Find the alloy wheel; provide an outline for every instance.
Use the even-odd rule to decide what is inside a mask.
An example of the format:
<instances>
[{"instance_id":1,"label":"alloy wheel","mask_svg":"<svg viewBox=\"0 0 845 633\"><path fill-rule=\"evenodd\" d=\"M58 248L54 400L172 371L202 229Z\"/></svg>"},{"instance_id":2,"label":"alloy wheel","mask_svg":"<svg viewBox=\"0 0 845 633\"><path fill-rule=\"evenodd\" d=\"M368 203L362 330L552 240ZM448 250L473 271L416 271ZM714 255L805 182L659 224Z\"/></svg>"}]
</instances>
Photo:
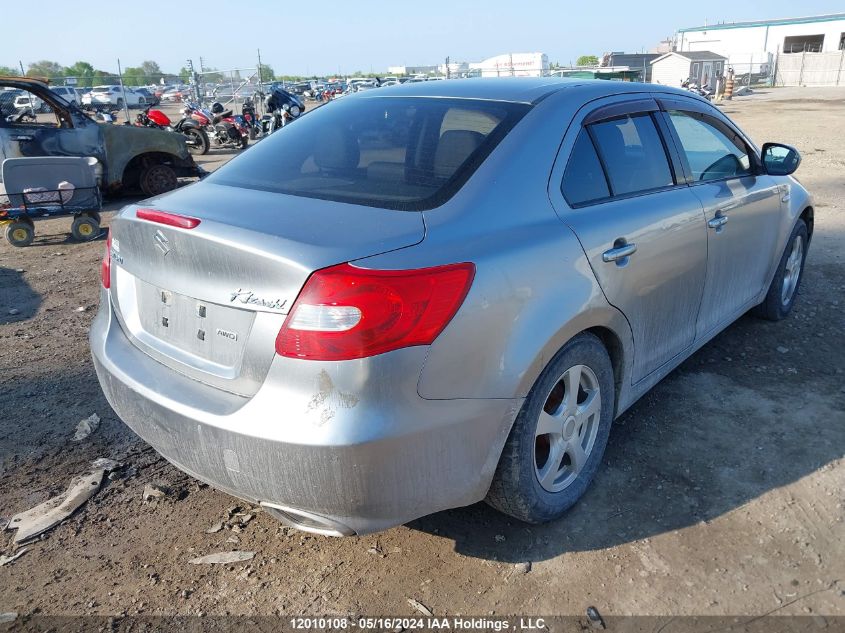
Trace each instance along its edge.
<instances>
[{"instance_id":1,"label":"alloy wheel","mask_svg":"<svg viewBox=\"0 0 845 633\"><path fill-rule=\"evenodd\" d=\"M803 262L803 237L797 234L793 242L792 248L785 265L781 294L781 302L783 306L788 306L796 291L800 275Z\"/></svg>"},{"instance_id":2,"label":"alloy wheel","mask_svg":"<svg viewBox=\"0 0 845 633\"><path fill-rule=\"evenodd\" d=\"M549 492L555 493L563 490L574 482L585 465L595 443L601 415L601 394L598 380L592 369L585 365L576 365L565 371L555 383L548 396L539 417L535 432L534 460L535 474L541 486Z\"/></svg>"}]
</instances>

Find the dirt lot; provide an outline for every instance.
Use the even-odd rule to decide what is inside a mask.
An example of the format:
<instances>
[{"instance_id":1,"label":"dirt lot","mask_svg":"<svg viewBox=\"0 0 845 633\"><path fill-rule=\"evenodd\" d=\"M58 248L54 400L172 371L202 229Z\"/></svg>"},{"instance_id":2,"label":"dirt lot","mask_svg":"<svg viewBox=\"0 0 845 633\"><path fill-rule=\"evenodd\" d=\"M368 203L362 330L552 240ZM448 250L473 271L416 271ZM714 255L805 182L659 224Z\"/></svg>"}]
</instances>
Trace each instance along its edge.
<instances>
[{"instance_id":1,"label":"dirt lot","mask_svg":"<svg viewBox=\"0 0 845 633\"><path fill-rule=\"evenodd\" d=\"M407 599L414 598L438 614L582 614L592 604L604 614L845 614L845 311L845 89L779 89L734 101L723 108L758 141L778 140L797 145L805 159L797 175L816 197L816 229L799 301L791 318L777 324L744 317L676 370L616 423L602 470L584 500L559 523L534 528L504 518L483 504L433 515L379 535L342 539L311 536L286 528L261 512L244 527L237 522L213 534L205 531L241 502L187 478L161 459L125 428L102 397L89 356L86 333L96 310L102 242L80 244L67 241L68 220L40 221L35 245L20 251L0 243L0 516L7 518L58 493L96 457L111 457L127 464L77 514L33 544L22 557L0 569L0 611L23 614L415 614ZM191 565L189 559L229 548L256 551L253 561L231 565ZM103 418L100 428L85 442L70 442L78 421L94 413ZM141 493L149 482L169 486L172 494L145 504ZM12 553L11 532L4 532L0 551ZM204 162L212 168L231 155L216 153Z\"/></svg>"}]
</instances>

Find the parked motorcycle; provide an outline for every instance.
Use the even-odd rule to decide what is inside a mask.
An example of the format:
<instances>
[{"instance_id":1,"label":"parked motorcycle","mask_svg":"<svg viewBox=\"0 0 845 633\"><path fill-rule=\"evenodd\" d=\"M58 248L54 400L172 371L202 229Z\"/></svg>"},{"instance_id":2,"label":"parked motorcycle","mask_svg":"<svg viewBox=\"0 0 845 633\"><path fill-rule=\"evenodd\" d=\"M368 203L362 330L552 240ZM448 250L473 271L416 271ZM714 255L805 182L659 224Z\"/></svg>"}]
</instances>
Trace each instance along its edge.
<instances>
[{"instance_id":1,"label":"parked motorcycle","mask_svg":"<svg viewBox=\"0 0 845 633\"><path fill-rule=\"evenodd\" d=\"M254 102L251 99L247 98L244 102L241 109L243 119L248 131L249 139L254 140L263 133L262 127L257 115Z\"/></svg>"},{"instance_id":2,"label":"parked motorcycle","mask_svg":"<svg viewBox=\"0 0 845 633\"><path fill-rule=\"evenodd\" d=\"M242 121L236 120L231 110L225 110L220 102L215 102L210 110L193 103L187 103L186 110L190 110L190 118L203 128L214 147L222 147L245 149L249 142L249 133Z\"/></svg>"},{"instance_id":3,"label":"parked motorcycle","mask_svg":"<svg viewBox=\"0 0 845 633\"><path fill-rule=\"evenodd\" d=\"M699 86L697 83L687 80L682 83L682 88L704 98L708 99L712 99L713 94L711 90L707 86L703 87Z\"/></svg>"},{"instance_id":4,"label":"parked motorcycle","mask_svg":"<svg viewBox=\"0 0 845 633\"><path fill-rule=\"evenodd\" d=\"M174 124L168 116L160 110L154 109L150 106L136 115L135 125L149 127L171 131L183 134L186 138L186 144L190 153L197 155L203 155L208 152L210 144L208 136L202 127L190 117L191 112L186 107L183 111L183 117Z\"/></svg>"},{"instance_id":5,"label":"parked motorcycle","mask_svg":"<svg viewBox=\"0 0 845 633\"><path fill-rule=\"evenodd\" d=\"M303 102L297 97L282 89L276 87L265 99L266 110L269 114L265 115L266 123L266 133L270 134L287 124L298 118L304 113L305 109Z\"/></svg>"}]
</instances>

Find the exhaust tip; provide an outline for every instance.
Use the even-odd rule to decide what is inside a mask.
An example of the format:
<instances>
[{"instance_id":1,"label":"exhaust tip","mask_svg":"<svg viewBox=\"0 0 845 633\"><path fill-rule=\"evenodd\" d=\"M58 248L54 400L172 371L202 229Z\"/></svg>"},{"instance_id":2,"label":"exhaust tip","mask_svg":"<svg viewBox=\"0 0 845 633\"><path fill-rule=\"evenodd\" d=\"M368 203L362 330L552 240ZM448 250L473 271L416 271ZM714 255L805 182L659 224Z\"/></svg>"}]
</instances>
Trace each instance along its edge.
<instances>
[{"instance_id":1,"label":"exhaust tip","mask_svg":"<svg viewBox=\"0 0 845 633\"><path fill-rule=\"evenodd\" d=\"M263 509L269 514L285 524L305 532L337 537L350 536L355 534L354 530L340 523L313 513L265 502L259 502Z\"/></svg>"}]
</instances>

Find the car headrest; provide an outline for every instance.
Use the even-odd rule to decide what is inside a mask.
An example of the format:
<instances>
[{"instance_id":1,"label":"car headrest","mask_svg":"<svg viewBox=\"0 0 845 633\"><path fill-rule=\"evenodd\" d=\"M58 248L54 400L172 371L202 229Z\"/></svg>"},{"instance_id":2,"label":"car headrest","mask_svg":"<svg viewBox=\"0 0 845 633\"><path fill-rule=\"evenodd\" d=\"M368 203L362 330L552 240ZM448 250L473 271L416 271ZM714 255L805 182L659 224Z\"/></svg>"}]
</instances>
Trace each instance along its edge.
<instances>
[{"instance_id":1,"label":"car headrest","mask_svg":"<svg viewBox=\"0 0 845 633\"><path fill-rule=\"evenodd\" d=\"M329 126L321 129L318 136L316 147L314 151L314 161L319 168L325 170L352 170L356 168L360 160L360 150L357 140L351 131L341 126Z\"/></svg>"},{"instance_id":2,"label":"car headrest","mask_svg":"<svg viewBox=\"0 0 845 633\"><path fill-rule=\"evenodd\" d=\"M435 152L433 168L435 177L450 178L475 150L480 146L484 139L484 135L478 132L466 130L448 130L442 134Z\"/></svg>"}]
</instances>

